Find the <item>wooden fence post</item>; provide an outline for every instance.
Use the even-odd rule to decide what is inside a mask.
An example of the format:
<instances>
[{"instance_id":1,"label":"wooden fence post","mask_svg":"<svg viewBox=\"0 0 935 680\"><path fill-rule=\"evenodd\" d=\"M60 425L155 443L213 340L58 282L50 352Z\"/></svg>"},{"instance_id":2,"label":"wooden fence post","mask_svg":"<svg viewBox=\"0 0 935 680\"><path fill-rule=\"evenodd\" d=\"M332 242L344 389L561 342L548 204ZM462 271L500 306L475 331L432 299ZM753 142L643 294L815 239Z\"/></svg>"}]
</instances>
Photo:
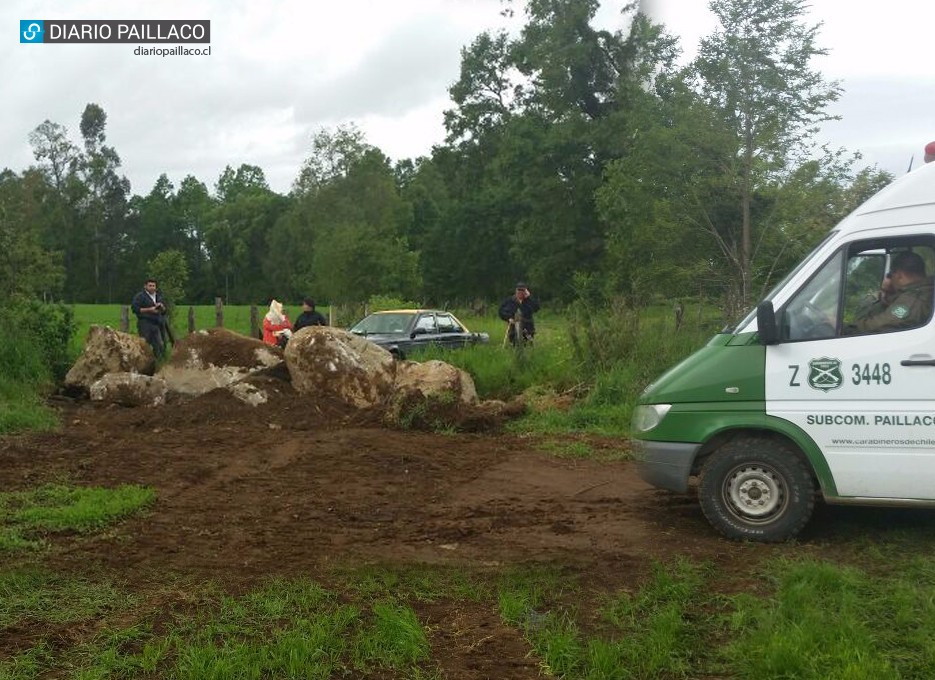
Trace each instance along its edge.
<instances>
[{"instance_id":1,"label":"wooden fence post","mask_svg":"<svg viewBox=\"0 0 935 680\"><path fill-rule=\"evenodd\" d=\"M188 333L191 334L196 330L195 325L195 311L193 306L189 306L188 313Z\"/></svg>"},{"instance_id":2,"label":"wooden fence post","mask_svg":"<svg viewBox=\"0 0 935 680\"><path fill-rule=\"evenodd\" d=\"M216 297L215 300L216 324L216 327L224 327L223 318L223 301L221 297Z\"/></svg>"},{"instance_id":3,"label":"wooden fence post","mask_svg":"<svg viewBox=\"0 0 935 680\"><path fill-rule=\"evenodd\" d=\"M250 333L252 338L257 338L259 331L258 310L256 305L251 305L250 310Z\"/></svg>"},{"instance_id":4,"label":"wooden fence post","mask_svg":"<svg viewBox=\"0 0 935 680\"><path fill-rule=\"evenodd\" d=\"M120 330L125 333L129 333L129 307L126 305L122 305L120 313Z\"/></svg>"}]
</instances>

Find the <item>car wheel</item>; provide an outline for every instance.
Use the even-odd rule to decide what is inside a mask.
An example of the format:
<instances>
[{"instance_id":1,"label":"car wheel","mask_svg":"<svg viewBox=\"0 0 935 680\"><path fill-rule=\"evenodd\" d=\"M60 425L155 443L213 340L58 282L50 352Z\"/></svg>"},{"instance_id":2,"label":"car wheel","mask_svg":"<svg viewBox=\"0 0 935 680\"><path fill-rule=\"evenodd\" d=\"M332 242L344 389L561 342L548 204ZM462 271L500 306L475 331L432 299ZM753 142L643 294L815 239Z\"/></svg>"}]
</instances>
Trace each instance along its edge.
<instances>
[{"instance_id":1,"label":"car wheel","mask_svg":"<svg viewBox=\"0 0 935 680\"><path fill-rule=\"evenodd\" d=\"M727 443L709 457L703 466L699 489L699 497L702 509L709 522L724 535L735 540L751 540L765 542L779 542L794 537L807 523L814 509L816 489L811 473L796 450L784 443L776 440L756 437L740 437Z\"/></svg>"}]
</instances>

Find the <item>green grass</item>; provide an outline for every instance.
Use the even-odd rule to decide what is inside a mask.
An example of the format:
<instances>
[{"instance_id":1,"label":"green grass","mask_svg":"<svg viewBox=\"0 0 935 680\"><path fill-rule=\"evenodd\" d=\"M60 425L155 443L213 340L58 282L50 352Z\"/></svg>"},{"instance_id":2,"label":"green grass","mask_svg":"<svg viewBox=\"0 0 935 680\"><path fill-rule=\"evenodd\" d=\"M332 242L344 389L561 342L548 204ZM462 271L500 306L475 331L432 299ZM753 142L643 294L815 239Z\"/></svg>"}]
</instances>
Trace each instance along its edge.
<instances>
[{"instance_id":1,"label":"green grass","mask_svg":"<svg viewBox=\"0 0 935 680\"><path fill-rule=\"evenodd\" d=\"M99 304L77 304L73 306L78 327L76 334L76 345L79 350L84 342L91 325L104 325L116 329L120 329L122 305L116 304L109 305ZM224 328L246 335L250 335L250 305L225 305L224 310ZM196 330L216 327L216 311L213 305L194 305ZM177 337L184 337L188 331L188 305L176 307L173 313L172 325ZM136 333L136 320L130 310L129 315L129 332ZM267 310L258 307L258 323L262 325L262 320ZM298 314L292 312L301 308L297 307L292 309L286 308L293 320Z\"/></svg>"},{"instance_id":2,"label":"green grass","mask_svg":"<svg viewBox=\"0 0 935 680\"><path fill-rule=\"evenodd\" d=\"M47 485L34 490L14 492L0 492L0 552L41 547L47 534L68 532L87 533L101 529L116 521L143 511L155 501L155 492L151 489L133 485L125 485L112 489L58 485Z\"/></svg>"},{"instance_id":3,"label":"green grass","mask_svg":"<svg viewBox=\"0 0 935 680\"><path fill-rule=\"evenodd\" d=\"M853 679L914 678L932 677L935 667L935 569L930 559L914 558L885 575L867 573L861 569L814 560L782 561L773 564L768 575L776 593L769 599L746 593L732 597L734 611L729 622L733 639L724 652L737 678L777 677Z\"/></svg>"},{"instance_id":4,"label":"green grass","mask_svg":"<svg viewBox=\"0 0 935 680\"><path fill-rule=\"evenodd\" d=\"M636 593L622 592L610 596L603 605L588 609L562 603L582 601L579 585L566 583L555 571L522 573L508 577L501 583L498 598L501 615L506 622L521 627L534 650L551 674L569 678L625 678L690 677L689 670L698 668L705 643L696 626L697 611L705 606L712 595L705 593L705 568L685 560L679 560L666 567L657 565L650 579Z\"/></svg>"},{"instance_id":5,"label":"green grass","mask_svg":"<svg viewBox=\"0 0 935 680\"><path fill-rule=\"evenodd\" d=\"M5 377L0 377L0 435L25 430L35 430L39 431L54 429L58 424L58 420L53 412L44 405L41 395L41 387L32 382L18 382Z\"/></svg>"},{"instance_id":6,"label":"green grass","mask_svg":"<svg viewBox=\"0 0 935 680\"><path fill-rule=\"evenodd\" d=\"M0 678L40 678L52 669L67 670L70 678L129 677L145 674L168 678L322 678L357 676L372 669L398 671L399 677L428 678L439 677L429 663L428 636L411 607L394 600L347 603L338 594L308 579L287 580L276 579L242 596L219 595L208 585L199 596L197 609L162 619L160 633L154 632L153 620L160 612L149 610L138 623L125 627L108 627L71 648L51 650L45 639L6 662L0 661ZM110 597L107 583L95 590L91 585L74 582L45 590L59 597L73 617L101 615L118 596ZM53 577L11 576L9 580L35 579L34 589L41 591ZM82 609L75 600L93 602ZM37 599L34 610L42 609Z\"/></svg>"},{"instance_id":7,"label":"green grass","mask_svg":"<svg viewBox=\"0 0 935 680\"><path fill-rule=\"evenodd\" d=\"M712 565L683 558L655 564L643 580L608 592L557 566L523 566L493 572L423 566L410 568L350 567L332 572L328 585L308 578L275 578L241 594L224 594L214 584L172 581L152 584L150 594L128 592L107 579L55 574L38 568L0 572L0 629L30 629L32 640L0 663L0 677L16 680L44 677L54 670L65 677L260 678L404 677L429 679L445 677L433 656L432 633L418 613L426 601L462 610L463 604L492 608L529 643L529 653L551 677L580 680L717 677L750 678L926 678L935 674L935 566L928 555L908 556L904 544L874 555L861 554L859 564L836 564L808 557L772 557L727 581Z\"/></svg>"},{"instance_id":8,"label":"green grass","mask_svg":"<svg viewBox=\"0 0 935 680\"><path fill-rule=\"evenodd\" d=\"M0 630L22 625L27 621L57 624L96 618L106 612L127 606L134 598L107 579L93 581L86 578L67 577L33 568L28 570L0 573Z\"/></svg>"}]
</instances>

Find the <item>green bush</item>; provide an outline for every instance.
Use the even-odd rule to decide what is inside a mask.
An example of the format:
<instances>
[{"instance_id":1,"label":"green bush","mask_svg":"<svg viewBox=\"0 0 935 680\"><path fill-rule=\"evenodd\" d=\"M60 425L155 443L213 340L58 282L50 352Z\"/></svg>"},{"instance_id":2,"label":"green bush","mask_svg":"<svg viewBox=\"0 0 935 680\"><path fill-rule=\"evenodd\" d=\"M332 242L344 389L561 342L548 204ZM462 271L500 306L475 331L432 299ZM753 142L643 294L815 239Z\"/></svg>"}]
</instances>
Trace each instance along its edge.
<instances>
[{"instance_id":1,"label":"green bush","mask_svg":"<svg viewBox=\"0 0 935 680\"><path fill-rule=\"evenodd\" d=\"M18 301L0 309L0 400L0 434L27 429L49 429L55 425L55 416L43 405L41 396L53 383L62 379L72 363L71 341L75 326L71 309L59 304L46 304L36 301Z\"/></svg>"},{"instance_id":2,"label":"green bush","mask_svg":"<svg viewBox=\"0 0 935 680\"><path fill-rule=\"evenodd\" d=\"M16 302L0 311L0 365L6 366L6 376L17 381L36 384L50 380L61 381L73 362L74 357L71 351L71 341L76 328L73 310L62 304L48 304L33 300Z\"/></svg>"}]
</instances>

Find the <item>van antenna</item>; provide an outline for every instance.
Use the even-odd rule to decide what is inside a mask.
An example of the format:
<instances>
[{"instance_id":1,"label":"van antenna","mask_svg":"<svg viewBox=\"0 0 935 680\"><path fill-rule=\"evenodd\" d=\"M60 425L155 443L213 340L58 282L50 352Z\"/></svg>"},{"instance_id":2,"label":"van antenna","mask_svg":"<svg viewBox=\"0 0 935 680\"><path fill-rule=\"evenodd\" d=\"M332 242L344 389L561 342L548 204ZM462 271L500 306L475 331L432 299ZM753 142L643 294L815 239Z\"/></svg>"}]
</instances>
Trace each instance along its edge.
<instances>
[{"instance_id":1,"label":"van antenna","mask_svg":"<svg viewBox=\"0 0 935 680\"><path fill-rule=\"evenodd\" d=\"M913 154L910 159L909 168L908 166L907 173L911 171L914 159L914 154Z\"/></svg>"}]
</instances>

